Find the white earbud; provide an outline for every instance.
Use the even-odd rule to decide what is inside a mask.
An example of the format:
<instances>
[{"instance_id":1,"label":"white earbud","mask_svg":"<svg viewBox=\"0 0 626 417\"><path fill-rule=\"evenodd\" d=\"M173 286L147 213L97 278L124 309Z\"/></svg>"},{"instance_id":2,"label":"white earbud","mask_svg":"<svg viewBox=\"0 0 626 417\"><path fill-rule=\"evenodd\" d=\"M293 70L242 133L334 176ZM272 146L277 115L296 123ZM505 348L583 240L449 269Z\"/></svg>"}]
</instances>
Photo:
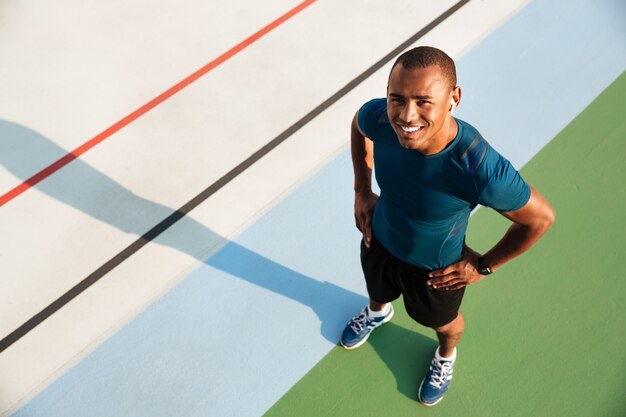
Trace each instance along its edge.
<instances>
[{"instance_id":1,"label":"white earbud","mask_svg":"<svg viewBox=\"0 0 626 417\"><path fill-rule=\"evenodd\" d=\"M451 104L450 115L452 115L455 108L456 107L455 104L454 100L451 100Z\"/></svg>"}]
</instances>

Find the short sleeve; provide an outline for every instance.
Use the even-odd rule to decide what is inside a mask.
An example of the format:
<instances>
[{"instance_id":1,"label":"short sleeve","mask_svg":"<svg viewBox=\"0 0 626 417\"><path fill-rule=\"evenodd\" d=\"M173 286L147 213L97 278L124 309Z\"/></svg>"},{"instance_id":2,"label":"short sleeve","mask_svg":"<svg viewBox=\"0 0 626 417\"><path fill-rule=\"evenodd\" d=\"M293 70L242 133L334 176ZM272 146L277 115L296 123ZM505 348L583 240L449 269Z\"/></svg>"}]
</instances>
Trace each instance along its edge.
<instances>
[{"instance_id":1,"label":"short sleeve","mask_svg":"<svg viewBox=\"0 0 626 417\"><path fill-rule=\"evenodd\" d=\"M530 187L508 160L490 148L488 153L492 153L482 168L484 168L483 172L485 181L484 186L479 187L480 192L479 203L484 206L490 207L500 212L507 212L517 210L523 207L528 201L530 197Z\"/></svg>"},{"instance_id":2,"label":"short sleeve","mask_svg":"<svg viewBox=\"0 0 626 417\"><path fill-rule=\"evenodd\" d=\"M387 102L385 98L378 98L369 101L360 108L357 121L359 127L364 134L371 139L376 137L380 129L388 126L388 121L386 113L386 106Z\"/></svg>"}]
</instances>

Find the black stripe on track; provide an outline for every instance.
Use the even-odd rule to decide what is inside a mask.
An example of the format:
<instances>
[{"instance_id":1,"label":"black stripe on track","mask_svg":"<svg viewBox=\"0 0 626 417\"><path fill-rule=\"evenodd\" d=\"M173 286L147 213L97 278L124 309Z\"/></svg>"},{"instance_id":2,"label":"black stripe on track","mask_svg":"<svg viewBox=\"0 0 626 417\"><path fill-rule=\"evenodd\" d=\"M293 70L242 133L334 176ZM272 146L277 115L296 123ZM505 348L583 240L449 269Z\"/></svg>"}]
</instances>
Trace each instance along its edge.
<instances>
[{"instance_id":1,"label":"black stripe on track","mask_svg":"<svg viewBox=\"0 0 626 417\"><path fill-rule=\"evenodd\" d=\"M103 277L112 270L166 230L215 193L311 121L414 43L432 30L471 0L461 0L386 55L354 79L295 123L223 176L199 194L151 229L96 270L56 300L23 324L0 341L0 352L5 350Z\"/></svg>"}]
</instances>

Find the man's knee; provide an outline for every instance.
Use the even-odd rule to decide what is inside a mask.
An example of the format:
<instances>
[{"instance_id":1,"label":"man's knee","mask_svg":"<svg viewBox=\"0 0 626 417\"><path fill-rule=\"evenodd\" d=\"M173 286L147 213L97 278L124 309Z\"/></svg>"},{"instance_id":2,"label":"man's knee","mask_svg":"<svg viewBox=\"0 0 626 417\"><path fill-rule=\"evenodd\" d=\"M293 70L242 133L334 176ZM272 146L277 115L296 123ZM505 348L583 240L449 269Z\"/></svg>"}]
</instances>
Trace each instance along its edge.
<instances>
[{"instance_id":1,"label":"man's knee","mask_svg":"<svg viewBox=\"0 0 626 417\"><path fill-rule=\"evenodd\" d=\"M461 335L464 330L464 319L461 313L459 312L456 318L450 322L442 326L432 328L438 333L446 335Z\"/></svg>"}]
</instances>

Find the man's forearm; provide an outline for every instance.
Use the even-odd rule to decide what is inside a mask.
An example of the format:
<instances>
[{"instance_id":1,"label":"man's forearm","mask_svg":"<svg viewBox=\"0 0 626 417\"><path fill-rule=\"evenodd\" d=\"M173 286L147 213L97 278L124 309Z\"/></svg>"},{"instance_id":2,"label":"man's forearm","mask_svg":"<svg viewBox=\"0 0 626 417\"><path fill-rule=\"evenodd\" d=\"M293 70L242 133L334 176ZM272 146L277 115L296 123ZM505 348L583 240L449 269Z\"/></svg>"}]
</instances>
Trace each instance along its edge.
<instances>
[{"instance_id":1,"label":"man's forearm","mask_svg":"<svg viewBox=\"0 0 626 417\"><path fill-rule=\"evenodd\" d=\"M483 255L484 263L490 267L494 271L506 263L530 249L545 233L549 228L551 224L546 223L542 226L533 227L517 224L512 224L501 240L490 250Z\"/></svg>"},{"instance_id":2,"label":"man's forearm","mask_svg":"<svg viewBox=\"0 0 626 417\"><path fill-rule=\"evenodd\" d=\"M507 231L501 240L490 250L483 255L484 263L494 271L509 261L525 252L537 242L551 227L555 220L555 211L551 206L535 188L531 186L531 195L527 204L519 210L502 214L514 222Z\"/></svg>"}]
</instances>

